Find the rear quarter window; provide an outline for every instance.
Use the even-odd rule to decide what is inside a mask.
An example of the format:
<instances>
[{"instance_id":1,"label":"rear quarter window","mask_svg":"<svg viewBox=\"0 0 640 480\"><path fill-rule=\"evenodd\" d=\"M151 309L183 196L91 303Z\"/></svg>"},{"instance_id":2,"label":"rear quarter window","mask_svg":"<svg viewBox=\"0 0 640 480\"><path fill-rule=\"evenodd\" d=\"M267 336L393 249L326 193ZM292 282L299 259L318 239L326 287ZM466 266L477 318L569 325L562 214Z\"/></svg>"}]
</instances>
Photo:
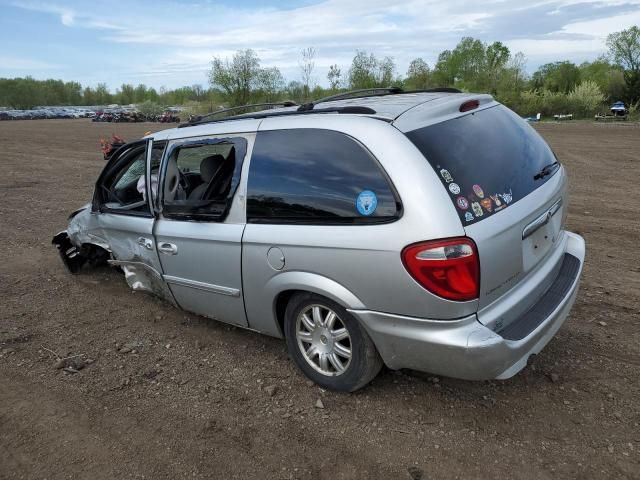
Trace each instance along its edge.
<instances>
[{"instance_id":1,"label":"rear quarter window","mask_svg":"<svg viewBox=\"0 0 640 480\"><path fill-rule=\"evenodd\" d=\"M255 223L291 223L324 224L376 223L392 221L400 216L401 208L399 200L385 173L372 154L353 138L335 131L315 129L291 129L259 132L254 147L249 171L247 201L247 221Z\"/></svg>"},{"instance_id":2,"label":"rear quarter window","mask_svg":"<svg viewBox=\"0 0 640 480\"><path fill-rule=\"evenodd\" d=\"M507 208L545 183L553 175L548 175L538 179L534 178L543 168L556 162L555 155L539 134L512 111L501 105L479 111L437 124L417 129L406 133L407 137L416 145L437 173L464 225L480 221Z\"/></svg>"}]
</instances>

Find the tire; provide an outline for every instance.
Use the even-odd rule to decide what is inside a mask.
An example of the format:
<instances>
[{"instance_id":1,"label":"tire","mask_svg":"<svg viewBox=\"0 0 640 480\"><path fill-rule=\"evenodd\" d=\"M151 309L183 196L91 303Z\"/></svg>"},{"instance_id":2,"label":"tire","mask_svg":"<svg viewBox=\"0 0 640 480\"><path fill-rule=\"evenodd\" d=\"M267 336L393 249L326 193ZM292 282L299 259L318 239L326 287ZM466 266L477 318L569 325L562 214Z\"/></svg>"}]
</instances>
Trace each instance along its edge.
<instances>
[{"instance_id":1,"label":"tire","mask_svg":"<svg viewBox=\"0 0 640 480\"><path fill-rule=\"evenodd\" d=\"M285 313L284 330L289 355L297 366L310 379L323 388L336 391L352 392L366 386L381 370L383 363L372 340L357 320L339 304L319 295L310 293L301 293L293 296L288 303Z\"/></svg>"}]
</instances>

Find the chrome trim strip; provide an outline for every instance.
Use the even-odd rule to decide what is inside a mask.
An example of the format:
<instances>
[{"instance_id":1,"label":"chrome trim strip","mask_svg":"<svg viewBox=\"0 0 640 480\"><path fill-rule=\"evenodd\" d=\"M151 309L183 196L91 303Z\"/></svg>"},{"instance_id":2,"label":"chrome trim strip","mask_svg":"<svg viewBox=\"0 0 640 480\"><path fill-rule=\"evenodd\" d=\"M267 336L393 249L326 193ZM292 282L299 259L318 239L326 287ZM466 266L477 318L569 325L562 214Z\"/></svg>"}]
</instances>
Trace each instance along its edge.
<instances>
[{"instance_id":1,"label":"chrome trim strip","mask_svg":"<svg viewBox=\"0 0 640 480\"><path fill-rule=\"evenodd\" d=\"M163 275L164 280L168 283L180 286L188 287L223 295L238 297L240 296L240 290L238 289L211 284L168 275Z\"/></svg>"},{"instance_id":2,"label":"chrome trim strip","mask_svg":"<svg viewBox=\"0 0 640 480\"><path fill-rule=\"evenodd\" d=\"M554 214L557 213L562 205L562 198L560 198L551 208L544 213L538 217L524 228L522 235L523 240L530 236L539 229L550 221Z\"/></svg>"}]
</instances>

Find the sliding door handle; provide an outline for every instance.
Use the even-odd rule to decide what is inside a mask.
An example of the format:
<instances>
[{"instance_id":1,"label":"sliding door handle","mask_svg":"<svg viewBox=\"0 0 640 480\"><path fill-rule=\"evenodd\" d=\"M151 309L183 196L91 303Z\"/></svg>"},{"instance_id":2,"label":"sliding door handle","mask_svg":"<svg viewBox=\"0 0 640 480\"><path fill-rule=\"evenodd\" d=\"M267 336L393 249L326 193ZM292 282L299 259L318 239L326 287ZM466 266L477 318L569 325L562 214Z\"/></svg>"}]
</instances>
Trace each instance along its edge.
<instances>
[{"instance_id":1,"label":"sliding door handle","mask_svg":"<svg viewBox=\"0 0 640 480\"><path fill-rule=\"evenodd\" d=\"M163 242L158 245L158 250L162 253L169 255L175 255L178 253L178 249L176 245L171 243L165 242Z\"/></svg>"}]
</instances>

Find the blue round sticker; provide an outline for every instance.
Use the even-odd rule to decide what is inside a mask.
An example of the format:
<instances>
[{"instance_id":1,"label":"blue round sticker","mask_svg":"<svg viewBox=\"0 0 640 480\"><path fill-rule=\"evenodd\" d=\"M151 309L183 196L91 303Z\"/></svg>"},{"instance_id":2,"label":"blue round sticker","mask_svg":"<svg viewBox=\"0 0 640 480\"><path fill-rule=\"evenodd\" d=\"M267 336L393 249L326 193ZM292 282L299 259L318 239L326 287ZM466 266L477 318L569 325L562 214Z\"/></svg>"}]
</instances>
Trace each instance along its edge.
<instances>
[{"instance_id":1,"label":"blue round sticker","mask_svg":"<svg viewBox=\"0 0 640 480\"><path fill-rule=\"evenodd\" d=\"M377 197L374 192L367 190L361 192L358 196L356 200L356 208L359 213L364 216L368 216L372 215L375 211L377 207Z\"/></svg>"}]
</instances>

